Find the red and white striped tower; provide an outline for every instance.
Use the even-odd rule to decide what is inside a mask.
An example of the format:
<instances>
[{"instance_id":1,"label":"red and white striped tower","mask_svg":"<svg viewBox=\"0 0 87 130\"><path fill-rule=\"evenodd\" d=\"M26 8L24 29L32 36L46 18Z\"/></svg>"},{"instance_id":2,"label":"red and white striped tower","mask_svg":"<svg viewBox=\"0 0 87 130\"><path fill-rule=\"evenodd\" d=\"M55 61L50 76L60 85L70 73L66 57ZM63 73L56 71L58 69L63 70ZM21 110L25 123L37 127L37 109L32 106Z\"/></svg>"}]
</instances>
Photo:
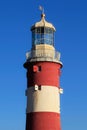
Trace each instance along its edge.
<instances>
[{"instance_id":1,"label":"red and white striped tower","mask_svg":"<svg viewBox=\"0 0 87 130\"><path fill-rule=\"evenodd\" d=\"M60 119L60 96L61 90L59 81L60 79L60 70L62 66L62 64L60 60L60 53L55 51L54 44L54 36L55 28L52 24L47 22L45 19L45 15L43 12L41 15L41 21L36 23L31 27L32 37L32 46L31 51L26 53L26 57L27 59L25 63L24 62L24 66L27 70L27 88L26 92L27 100L26 119L26 130L61 130Z\"/></svg>"}]
</instances>

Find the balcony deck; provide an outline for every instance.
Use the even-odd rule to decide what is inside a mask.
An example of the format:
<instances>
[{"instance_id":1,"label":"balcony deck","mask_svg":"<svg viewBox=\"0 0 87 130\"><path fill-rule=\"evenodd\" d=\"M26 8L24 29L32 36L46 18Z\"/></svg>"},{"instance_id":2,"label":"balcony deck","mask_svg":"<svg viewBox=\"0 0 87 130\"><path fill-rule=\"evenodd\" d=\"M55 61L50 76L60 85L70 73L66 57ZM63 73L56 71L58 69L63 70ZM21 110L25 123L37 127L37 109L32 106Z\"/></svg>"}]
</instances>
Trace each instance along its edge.
<instances>
[{"instance_id":1,"label":"balcony deck","mask_svg":"<svg viewBox=\"0 0 87 130\"><path fill-rule=\"evenodd\" d=\"M54 50L52 50L48 49L50 50L46 49L44 50L40 49L42 50L38 49L36 50L32 50L27 52L26 55L26 60L30 62L35 61L47 61L60 62L62 64L60 61L60 53Z\"/></svg>"}]
</instances>

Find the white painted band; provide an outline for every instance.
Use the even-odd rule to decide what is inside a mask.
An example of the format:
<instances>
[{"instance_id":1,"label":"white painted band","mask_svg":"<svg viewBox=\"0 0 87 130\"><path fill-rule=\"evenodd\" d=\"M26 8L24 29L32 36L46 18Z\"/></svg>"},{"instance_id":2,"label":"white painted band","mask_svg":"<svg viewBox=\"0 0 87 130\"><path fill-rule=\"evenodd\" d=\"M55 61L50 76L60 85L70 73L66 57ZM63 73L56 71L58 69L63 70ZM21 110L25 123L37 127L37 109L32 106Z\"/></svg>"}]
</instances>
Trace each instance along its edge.
<instances>
[{"instance_id":1,"label":"white painted band","mask_svg":"<svg viewBox=\"0 0 87 130\"><path fill-rule=\"evenodd\" d=\"M48 112L55 112L60 113L60 94L57 87L53 86L41 86L41 88L40 88L41 90L35 90L35 87L32 87L28 88L27 93L27 113L34 112L39 112L43 111Z\"/></svg>"}]
</instances>

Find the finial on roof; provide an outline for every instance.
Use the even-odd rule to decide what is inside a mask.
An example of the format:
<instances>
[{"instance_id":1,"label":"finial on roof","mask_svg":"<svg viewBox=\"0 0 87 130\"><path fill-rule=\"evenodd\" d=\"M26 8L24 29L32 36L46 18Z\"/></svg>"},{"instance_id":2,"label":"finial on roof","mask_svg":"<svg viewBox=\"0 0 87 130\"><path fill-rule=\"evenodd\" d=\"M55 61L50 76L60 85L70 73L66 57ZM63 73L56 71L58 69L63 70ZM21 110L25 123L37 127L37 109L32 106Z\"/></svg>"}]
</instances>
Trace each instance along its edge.
<instances>
[{"instance_id":1,"label":"finial on roof","mask_svg":"<svg viewBox=\"0 0 87 130\"><path fill-rule=\"evenodd\" d=\"M40 12L41 10L41 14L44 14L44 7L40 6L39 7Z\"/></svg>"},{"instance_id":2,"label":"finial on roof","mask_svg":"<svg viewBox=\"0 0 87 130\"><path fill-rule=\"evenodd\" d=\"M39 9L41 12L41 17L44 21L45 16L44 11L44 7L40 6L39 5Z\"/></svg>"}]
</instances>

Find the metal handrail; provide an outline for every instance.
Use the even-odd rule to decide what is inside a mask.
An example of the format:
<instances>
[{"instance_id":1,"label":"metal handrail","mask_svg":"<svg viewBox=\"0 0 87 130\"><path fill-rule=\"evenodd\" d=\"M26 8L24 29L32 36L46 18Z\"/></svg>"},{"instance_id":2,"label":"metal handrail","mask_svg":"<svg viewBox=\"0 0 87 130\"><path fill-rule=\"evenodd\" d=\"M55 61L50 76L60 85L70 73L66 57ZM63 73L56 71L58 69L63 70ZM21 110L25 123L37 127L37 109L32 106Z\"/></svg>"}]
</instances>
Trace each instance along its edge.
<instances>
[{"instance_id":1,"label":"metal handrail","mask_svg":"<svg viewBox=\"0 0 87 130\"><path fill-rule=\"evenodd\" d=\"M60 59L60 53L54 50L47 49L43 50L37 49L39 50L32 50L27 52L26 54L26 58L27 60L35 58L48 58L55 59L59 61Z\"/></svg>"}]
</instances>

